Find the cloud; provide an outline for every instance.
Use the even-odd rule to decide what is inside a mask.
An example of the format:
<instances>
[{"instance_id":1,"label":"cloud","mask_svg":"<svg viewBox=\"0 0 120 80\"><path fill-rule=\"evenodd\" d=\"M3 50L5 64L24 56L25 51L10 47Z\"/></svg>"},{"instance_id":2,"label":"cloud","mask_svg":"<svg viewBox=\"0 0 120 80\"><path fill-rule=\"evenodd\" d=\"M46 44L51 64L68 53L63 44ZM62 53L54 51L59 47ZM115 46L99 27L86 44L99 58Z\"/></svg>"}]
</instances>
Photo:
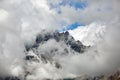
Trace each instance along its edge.
<instances>
[{"instance_id":1,"label":"cloud","mask_svg":"<svg viewBox=\"0 0 120 80\"><path fill-rule=\"evenodd\" d=\"M60 0L59 1L53 0L50 1L46 0L34 0L36 1L30 0L25 0L27 1L21 0L9 0L11 1L3 0L0 3L1 8L5 9L8 13L12 14L17 18L15 19L19 20L20 27L22 27L22 37L25 38L28 36L29 36L28 38L32 37L33 39L35 35L41 31L41 30L46 29L49 31L56 30L60 29L76 22L80 23L84 23L85 25L94 22L104 22L102 23L108 22L112 19L116 18L117 20L117 15L119 15L119 12L116 6L119 5L119 2L110 0L112 1L111 2L109 1L108 0L104 1L99 1L96 5L96 0L88 1L89 0L82 1L84 0L74 0L76 1ZM76 9L76 7L68 4L72 3L70 2L77 3L75 2L83 3L87 5L84 9L78 8L80 9ZM107 3L109 2L109 4ZM10 6L12 7L9 7Z\"/></svg>"},{"instance_id":2,"label":"cloud","mask_svg":"<svg viewBox=\"0 0 120 80\"><path fill-rule=\"evenodd\" d=\"M2 21L8 17L8 14L5 10L1 9L0 12L1 15L0 16L1 17L0 20L1 21Z\"/></svg>"},{"instance_id":3,"label":"cloud","mask_svg":"<svg viewBox=\"0 0 120 80\"><path fill-rule=\"evenodd\" d=\"M90 41L95 40L95 45L91 47L88 51L83 54L78 55L69 57L64 57L66 58L61 59L61 63L68 72L78 74L76 75L82 74L86 74L94 76L99 75L108 74L113 72L119 68L120 66L119 59L120 53L119 49L120 49L119 43L120 39L118 33L119 35L119 31L120 23L119 25L120 20L119 9L118 9L120 2L117 0L111 0L111 2L107 0L105 1L101 1L93 0L91 1L86 1L89 3L89 7L83 10L78 11L80 15L77 17L73 19L69 14L69 17L66 13L65 16L66 18L66 15L68 20L72 20L70 22L74 21L74 19L77 20L81 22L82 21L86 23L97 22L97 24L91 24L87 26L82 26L72 31L70 31L76 39L79 39L85 41L84 44L92 44L88 42L92 42ZM78 12L73 9L74 8L69 9L68 13L75 12L71 14L72 15ZM96 39L101 37L96 35L101 35L101 30L102 32L103 30L104 34L102 33L102 40ZM84 34L82 37L77 34L78 33ZM64 11L68 10L66 9L67 10L62 10ZM78 15L77 13L76 15ZM69 58L69 62L68 60ZM105 29L105 32L104 31ZM87 32L84 32L85 31Z\"/></svg>"},{"instance_id":4,"label":"cloud","mask_svg":"<svg viewBox=\"0 0 120 80\"><path fill-rule=\"evenodd\" d=\"M119 2L118 0L112 1L114 0L109 1L107 0L105 1L101 0L103 1L91 0L93 1L85 0L77 0L82 3L82 2L86 4L87 5L84 9L80 9L82 8L76 10L76 8L72 6L69 5L69 1L68 0L64 1L66 2L66 5L62 5L57 8L61 11L59 12L61 12L59 16L60 16L62 20L66 22L67 24L71 24L75 22L78 22L88 24L95 21L96 22L104 22L102 23L108 22L112 19L118 16L119 16L119 11L116 6L119 6Z\"/></svg>"},{"instance_id":5,"label":"cloud","mask_svg":"<svg viewBox=\"0 0 120 80\"><path fill-rule=\"evenodd\" d=\"M15 67L20 66L18 67L22 68L24 63L23 64L23 59L25 54L24 53L24 45L22 40L20 36L20 28L18 27L18 23L16 19L16 18L7 11L4 9L0 9L0 14L2 18L1 17L0 24L0 33L1 31L0 38L0 62L1 66L0 67L0 77L4 77L13 75L14 74L14 76L18 76L19 74L19 69L18 72L14 73L13 74L13 72L15 68Z\"/></svg>"},{"instance_id":6,"label":"cloud","mask_svg":"<svg viewBox=\"0 0 120 80\"><path fill-rule=\"evenodd\" d=\"M119 41L120 37L118 36L119 32L119 26L117 25L113 25L116 27L111 26L107 27L107 29L102 40L97 42L95 45L90 48L85 52L84 53L84 54L73 55L71 56L63 57L60 59L60 63L62 64L64 70L69 72L70 73L78 75L78 76L82 75L97 76L106 74L110 74L117 70L118 68L119 70L120 64L119 66L120 62L119 64L120 58L119 60L120 54L120 45L119 47L120 39ZM89 38L89 35L88 36Z\"/></svg>"},{"instance_id":7,"label":"cloud","mask_svg":"<svg viewBox=\"0 0 120 80\"><path fill-rule=\"evenodd\" d=\"M23 34L22 37L26 38L26 36L30 36L32 37L34 36L39 32L44 29L49 30L47 31L51 31L55 30L54 31L60 28L61 27L59 23L60 23L60 21L56 14L58 14L53 10L51 10L49 5L46 3L49 1L45 0L34 0L36 1L30 0L25 0L27 1L21 0L9 0L11 1L3 0L5 1L1 1L0 4L1 4L0 6L1 8L6 10L8 13L8 14L12 15L11 14L15 16L17 21L18 20L19 20L19 24L18 24L21 29L22 27L21 31L23 31L22 34ZM12 7L9 7L10 6ZM28 25L25 25L26 24ZM33 33L30 33L31 32Z\"/></svg>"},{"instance_id":8,"label":"cloud","mask_svg":"<svg viewBox=\"0 0 120 80\"><path fill-rule=\"evenodd\" d=\"M84 26L79 26L75 29L73 30L69 30L70 34L77 40L80 40L83 44L88 46L91 45L91 46L95 45L103 39L106 29L106 26L103 24L95 23L91 23L91 24Z\"/></svg>"},{"instance_id":9,"label":"cloud","mask_svg":"<svg viewBox=\"0 0 120 80\"><path fill-rule=\"evenodd\" d=\"M84 54L74 55L66 57L56 57L60 62L63 66L63 71L73 73L80 75L81 74L91 74L96 75L98 72L98 74L107 73L119 67L119 42L120 44L119 39L120 39L118 35L119 33L120 12L119 8L120 2L119 0L99 0L101 1L95 0L74 0L77 1L82 2L86 4L87 6L83 9L76 9L76 7L69 4L69 0L50 0L52 1L44 0L9 0L0 0L0 33L0 56L1 54L0 61L0 76L7 76L11 75L20 76L19 72L22 72L23 67L22 69L24 63L21 63L23 59L25 53L24 50L24 43L25 43L30 40L30 41L34 41L36 35L44 30L49 31L47 32L58 30L60 29L76 22L81 23L85 23L86 27L82 29L90 29L89 33L83 34L86 36L85 40L90 39L94 36L95 36L94 31L101 29L98 24L91 24L92 23L100 23L100 27L103 23L105 27L106 25L106 31L102 41L98 42L95 41L96 45L92 47L86 52ZM50 43L44 44L42 48L39 49L45 50L43 49L45 48L49 48L48 50L50 49L50 48L51 47L46 45L51 45L51 43L56 43L54 44L59 45L55 42L50 40ZM38 76L39 71L34 73ZM77 29L71 32L77 31L78 33ZM61 3L66 5L60 5ZM98 26L98 28L97 28L93 26ZM89 27L93 27L95 30L91 28ZM89 36L89 34L93 35L93 36ZM59 49L59 46L55 46L58 47ZM82 35L82 30L81 33Z\"/></svg>"}]
</instances>

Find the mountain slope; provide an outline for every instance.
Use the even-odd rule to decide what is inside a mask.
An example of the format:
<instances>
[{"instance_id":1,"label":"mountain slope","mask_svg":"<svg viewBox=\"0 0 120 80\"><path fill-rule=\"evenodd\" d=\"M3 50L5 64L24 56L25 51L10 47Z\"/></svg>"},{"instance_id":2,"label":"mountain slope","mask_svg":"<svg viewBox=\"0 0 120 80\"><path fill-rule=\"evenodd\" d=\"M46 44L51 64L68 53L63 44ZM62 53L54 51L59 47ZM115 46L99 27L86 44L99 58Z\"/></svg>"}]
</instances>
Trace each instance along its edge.
<instances>
[{"instance_id":1,"label":"mountain slope","mask_svg":"<svg viewBox=\"0 0 120 80\"><path fill-rule=\"evenodd\" d=\"M82 54L88 47L83 45L80 41L76 41L69 33L70 32L65 32L61 33L57 32L44 32L43 30L43 33L38 34L35 41L31 42L34 44L29 44L25 43L25 57L23 67L20 68L22 68L22 72L18 72L19 75L17 76L13 76L9 75L8 77L1 77L0 80L35 80L52 79L62 79L66 77L72 78L76 76L72 74L70 74L67 72L63 71L63 67L62 66L59 62L59 59L65 56L74 55ZM16 71L18 71L16 67L15 70ZM12 64L13 66L16 64Z\"/></svg>"},{"instance_id":2,"label":"mountain slope","mask_svg":"<svg viewBox=\"0 0 120 80\"><path fill-rule=\"evenodd\" d=\"M12 76L0 78L0 80L46 80L44 79L53 80L59 80L57 79L66 80L119 80L119 72L115 73L115 75L108 76L102 75L103 76L92 77L85 75L75 75L67 72L63 69L64 67L60 64L59 59L63 57L67 56L67 57L80 54L85 54L84 51L90 46L84 46L81 41L77 41L68 33L70 32L65 32L61 33L57 32L52 33L48 32L44 32L44 34L38 34L36 38L35 42L32 42L35 44L29 44L31 45L25 44L26 51L25 49L25 57L24 64L25 62L23 69L24 69L23 73L19 73L22 75L18 76ZM69 58L68 59L69 61Z\"/></svg>"},{"instance_id":3,"label":"mountain slope","mask_svg":"<svg viewBox=\"0 0 120 80\"><path fill-rule=\"evenodd\" d=\"M106 26L97 24L96 23L92 23L92 24L85 26L81 26L73 30L69 30L70 34L76 39L74 40L79 40L85 45L89 46L90 45L94 45L101 40L102 40L106 29L105 30Z\"/></svg>"}]
</instances>

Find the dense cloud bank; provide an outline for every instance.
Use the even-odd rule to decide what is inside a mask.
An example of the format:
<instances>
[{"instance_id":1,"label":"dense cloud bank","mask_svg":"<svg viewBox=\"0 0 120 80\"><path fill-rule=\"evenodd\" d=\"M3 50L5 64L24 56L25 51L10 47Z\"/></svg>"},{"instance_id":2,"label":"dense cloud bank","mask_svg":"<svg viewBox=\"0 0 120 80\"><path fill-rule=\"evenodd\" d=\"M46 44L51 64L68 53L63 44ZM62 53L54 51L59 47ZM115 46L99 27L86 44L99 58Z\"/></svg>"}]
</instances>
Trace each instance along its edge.
<instances>
[{"instance_id":1,"label":"dense cloud bank","mask_svg":"<svg viewBox=\"0 0 120 80\"><path fill-rule=\"evenodd\" d=\"M50 0L52 1L46 0L0 0L0 77L13 76L18 76L23 79L26 75L23 73L26 73L26 69L27 71L34 72L29 75L31 73L28 73L27 79L30 80L46 78L55 78L75 76L83 74L92 75L92 76L97 75L110 73L119 68L120 67L119 63L120 59L119 60L120 54L120 36L119 38L120 30L120 11L119 9L120 5L120 1L118 0L99 0L101 1L95 0L74 0L73 3L78 2L80 2L85 3L85 7L81 9L81 8L76 9L76 7L69 4L73 1L71 0L59 0L61 1L55 0ZM94 46L91 46L87 51L82 54L78 54L77 52L71 51L70 47L68 47L67 48L71 54L66 56L55 56L54 59L60 63L62 67L62 70L55 69L54 65L50 63L44 64L46 63L37 63L33 61L27 63L25 60L25 55L28 53L28 54L36 56L35 52L36 53L41 54L42 51L43 55L45 53L49 53L50 50L55 48L56 47L58 48L59 54L63 53L63 47L66 47L62 41L61 39L61 42L57 42L54 40L49 40L45 42L42 43L42 47L38 45L38 48L29 52L25 51L25 44L32 45L34 44L36 37L37 33L44 35L49 32L52 33L57 30L61 29L70 24L73 24L74 22L83 23L88 26L84 26L83 25L84 29L80 29L81 31L81 35L83 35L82 30L86 31L85 38L84 36L81 40L81 37L80 40L86 41L83 43L90 43L86 40L92 41L94 37L96 41L95 40ZM102 37L101 36L97 36L103 38L98 41L97 42L96 36L95 34L98 34L97 35L102 34ZM94 27L89 26L94 23L100 25L95 27L94 30L90 29ZM74 39L78 39L80 35ZM40 73L44 75L40 76L39 75ZM99 33L93 33L97 31ZM101 30L103 30L102 32L101 34ZM92 30L93 32L92 34L91 32ZM91 34L91 36L88 35ZM50 53L49 56L51 56ZM26 68L27 65L27 69Z\"/></svg>"}]
</instances>

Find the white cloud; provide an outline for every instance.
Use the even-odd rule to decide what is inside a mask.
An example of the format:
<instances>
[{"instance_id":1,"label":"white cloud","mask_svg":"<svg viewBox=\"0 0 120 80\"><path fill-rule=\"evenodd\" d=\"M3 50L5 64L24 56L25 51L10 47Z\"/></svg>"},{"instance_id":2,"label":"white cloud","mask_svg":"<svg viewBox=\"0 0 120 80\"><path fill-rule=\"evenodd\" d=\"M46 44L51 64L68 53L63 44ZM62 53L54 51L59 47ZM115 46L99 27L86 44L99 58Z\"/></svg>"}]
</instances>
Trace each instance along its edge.
<instances>
[{"instance_id":1,"label":"white cloud","mask_svg":"<svg viewBox=\"0 0 120 80\"><path fill-rule=\"evenodd\" d=\"M60 58L61 62L61 63L63 66L64 70L77 75L84 74L82 75L86 74L92 76L96 76L106 74L110 74L117 70L118 68L119 70L120 64L120 58L119 60L120 54L120 40L119 33L120 35L119 29L120 31L119 22L118 24L114 24L114 26L112 26L106 27L106 31L101 41L98 41L97 44L96 44L90 48L85 52L83 53L85 54L74 55ZM89 35L87 36L88 38L89 40Z\"/></svg>"},{"instance_id":2,"label":"white cloud","mask_svg":"<svg viewBox=\"0 0 120 80\"><path fill-rule=\"evenodd\" d=\"M90 24L84 27L79 28L72 31L71 30L71 34L75 35L76 37L75 38L85 42L85 44L93 44L94 40L92 38L96 39L97 38L101 36L101 31L102 29L104 33L104 27L105 25L106 27L106 33L103 39L102 43L98 43L96 48L96 46L84 55L85 54L74 56L69 56L69 58L63 57L63 62L60 63L65 65L64 66L64 70L73 73L85 74L84 73L92 74L108 72L115 69L115 68L119 67L119 48L120 48L118 44L120 39L119 36L115 36L119 34L120 10L119 11L120 1L118 0L99 0L101 1L95 0L76 0L79 1L86 1L87 5L88 6L84 9L80 9L76 10L75 7L71 7L70 5L58 5L62 1L64 0L54 2L54 0L50 1L46 0L34 0L36 1L30 0L0 0L0 52L0 76L7 76L16 73L18 76L19 74L16 70L16 69L21 71L21 69L23 65L22 61L25 53L24 52L24 40L34 40L36 34L40 32L44 29L48 31L53 31L69 24L71 24L75 22L80 22L86 24ZM51 7L49 3L53 3L59 7L51 8ZM76 34L79 32L83 37L82 38L78 36L73 33L75 30ZM98 21L100 24L101 25L96 24L92 24L93 22L97 23ZM57 13L58 11L56 10L61 10L61 13ZM38 73L34 73L38 76L39 71L38 69ZM14 67L16 68L12 69L11 70L11 66ZM87 33L84 34L84 30L85 32L87 29ZM66 24L62 25L63 21ZM48 46L45 48L51 47L46 45L44 46ZM113 28L109 30L109 27ZM13 64L17 64L18 65L13 65ZM100 36L98 35L100 32ZM44 71L42 68L45 67L40 68ZM64 1L67 2L68 0ZM61 58L57 58L60 59L61 61ZM45 65L48 66L49 68L49 65ZM102 24L103 24L104 22L104 26ZM97 43L96 40L95 43ZM80 28L80 33L79 31ZM112 34L110 33L113 32ZM107 51L106 49L107 46ZM98 50L97 52L95 51ZM10 68L7 67L9 66ZM50 71L51 73L51 68Z\"/></svg>"},{"instance_id":3,"label":"white cloud","mask_svg":"<svg viewBox=\"0 0 120 80\"><path fill-rule=\"evenodd\" d=\"M4 11L6 10L0 9L0 21L1 21L5 20L8 16L8 12Z\"/></svg>"},{"instance_id":4,"label":"white cloud","mask_svg":"<svg viewBox=\"0 0 120 80\"><path fill-rule=\"evenodd\" d=\"M98 23L91 23L91 24L84 26L80 26L77 28L73 30L69 30L70 34L77 40L80 40L83 44L89 46L90 45L92 45L90 46L95 45L103 39L105 33L106 27L105 25L102 25Z\"/></svg>"}]
</instances>

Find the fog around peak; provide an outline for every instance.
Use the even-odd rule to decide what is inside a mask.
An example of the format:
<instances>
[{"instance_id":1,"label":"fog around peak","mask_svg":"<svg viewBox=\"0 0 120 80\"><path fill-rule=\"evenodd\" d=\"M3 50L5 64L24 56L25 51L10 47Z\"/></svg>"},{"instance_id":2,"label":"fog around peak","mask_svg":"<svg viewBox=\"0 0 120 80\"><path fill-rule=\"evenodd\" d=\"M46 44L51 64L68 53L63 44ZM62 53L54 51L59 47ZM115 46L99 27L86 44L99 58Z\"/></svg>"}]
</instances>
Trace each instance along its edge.
<instances>
[{"instance_id":1,"label":"fog around peak","mask_svg":"<svg viewBox=\"0 0 120 80\"><path fill-rule=\"evenodd\" d=\"M55 0L20 0L0 0L0 77L11 76L17 76L24 77L25 70L26 66L28 67L29 66L28 71L33 72L32 76L28 75L27 78L29 80L30 78L35 79L39 79L47 77L48 78L52 78L49 76L57 77L57 78L69 76L75 76L83 74L92 75L97 75L110 73L116 70L120 67L119 63L120 49L119 43L120 39L119 35L120 33L120 23L119 25L120 19L120 11L119 9L120 5L120 1L118 0L99 0L101 1L95 0L76 0L72 2L71 0L59 0L61 1ZM77 28L73 30L69 30L70 34L77 40L79 40L85 45L90 45L92 46L88 49L82 54L77 54L79 53L72 50L71 49L69 44L69 46L65 43L64 42L62 38L60 42L58 42L53 39L47 41L43 41L43 43L37 48L35 52L33 49L33 53L38 52L38 54L45 53L49 53L49 51L55 48L57 48L60 55L61 54L65 51L63 51L67 46L68 53L71 53L68 55L62 56L58 55L54 57L54 60L58 61L62 66L62 70L58 70L54 69L54 66L48 63L46 64L43 63L39 64L35 63L35 65L31 65L26 65L25 57L27 52L25 48L26 43L27 44L34 45L35 43L36 37L38 34L45 35L45 33L53 33L62 29L69 25L70 25L76 22L85 24L85 26L80 26ZM75 5L69 5L72 3L77 3L75 2L81 3L85 3L83 4L87 5L82 8L78 8L76 9ZM43 73L43 76L39 77L39 73ZM35 67L35 71L37 72L32 71ZM43 70L43 72L42 72L38 70ZM61 33L60 36L61 34L64 39L64 37ZM69 37L71 41L71 39L73 38ZM77 42L72 42L76 44ZM63 75L63 73L65 74L67 75ZM55 71L55 74L51 74L54 73Z\"/></svg>"}]
</instances>

